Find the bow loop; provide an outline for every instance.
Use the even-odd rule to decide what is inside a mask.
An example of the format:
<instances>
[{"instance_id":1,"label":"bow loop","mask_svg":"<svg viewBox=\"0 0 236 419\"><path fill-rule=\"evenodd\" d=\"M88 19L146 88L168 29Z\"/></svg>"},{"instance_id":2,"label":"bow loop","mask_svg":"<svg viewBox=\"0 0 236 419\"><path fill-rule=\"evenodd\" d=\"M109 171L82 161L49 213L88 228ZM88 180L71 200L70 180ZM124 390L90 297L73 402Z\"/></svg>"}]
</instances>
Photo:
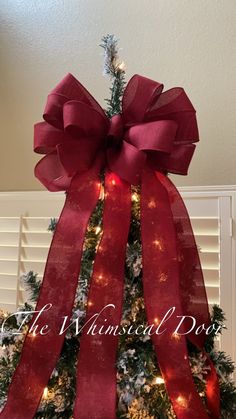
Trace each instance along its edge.
<instances>
[{"instance_id":1,"label":"bow loop","mask_svg":"<svg viewBox=\"0 0 236 419\"><path fill-rule=\"evenodd\" d=\"M129 142L140 150L147 151L158 151L166 153L171 153L173 146L174 141L177 128L177 124L173 121L162 121L148 122L150 123L136 125L130 128L128 132L128 136Z\"/></svg>"},{"instance_id":2,"label":"bow loop","mask_svg":"<svg viewBox=\"0 0 236 419\"><path fill-rule=\"evenodd\" d=\"M64 128L65 132L69 133L73 137L88 137L101 138L105 137L106 133L108 129L108 120L105 115L100 113L92 107L82 102L72 100L65 103L63 107L63 114Z\"/></svg>"},{"instance_id":3,"label":"bow loop","mask_svg":"<svg viewBox=\"0 0 236 419\"><path fill-rule=\"evenodd\" d=\"M156 102L161 94L163 89L163 84L157 82L142 76L138 75L134 75L128 83L123 96L122 104L122 108L124 119L126 125L132 125L133 123L137 123L142 122L146 113L149 109L152 104Z\"/></svg>"},{"instance_id":4,"label":"bow loop","mask_svg":"<svg viewBox=\"0 0 236 419\"><path fill-rule=\"evenodd\" d=\"M67 99L66 97L60 94L49 94L47 100L47 101L43 115L44 120L49 124L58 129L64 130L63 121L63 105L66 103Z\"/></svg>"},{"instance_id":5,"label":"bow loop","mask_svg":"<svg viewBox=\"0 0 236 419\"><path fill-rule=\"evenodd\" d=\"M70 73L68 73L55 87L48 96L48 101L45 109L45 113L49 112L49 114L54 111L54 107L62 107L66 101L75 100L81 102L90 106L98 111L99 113L104 114L104 111L95 99L79 81Z\"/></svg>"},{"instance_id":6,"label":"bow loop","mask_svg":"<svg viewBox=\"0 0 236 419\"><path fill-rule=\"evenodd\" d=\"M57 145L64 141L65 141L65 135L63 131L58 129L57 129L51 125L45 122L39 122L34 125L34 151L39 154L46 154L51 152L55 149Z\"/></svg>"},{"instance_id":7,"label":"bow loop","mask_svg":"<svg viewBox=\"0 0 236 419\"><path fill-rule=\"evenodd\" d=\"M151 167L156 170L162 170L160 171L175 173L173 174L187 175L189 166L196 146L193 144L187 144L175 143L172 150L171 154L167 154L161 153L157 156L153 153L149 154L148 161Z\"/></svg>"},{"instance_id":8,"label":"bow loop","mask_svg":"<svg viewBox=\"0 0 236 419\"><path fill-rule=\"evenodd\" d=\"M49 153L38 162L35 167L34 174L49 191L54 192L66 190L69 188L71 181L71 177L68 176L65 170L62 165L58 156L57 151L53 151Z\"/></svg>"},{"instance_id":9,"label":"bow loop","mask_svg":"<svg viewBox=\"0 0 236 419\"><path fill-rule=\"evenodd\" d=\"M144 119L146 123L147 122L159 120L171 120L176 122L178 128L176 134L175 141L180 142L195 142L199 141L199 136L196 118L196 112L191 102L185 92L183 88L176 87L168 90L160 95L157 101L151 106L149 110L146 114Z\"/></svg>"},{"instance_id":10,"label":"bow loop","mask_svg":"<svg viewBox=\"0 0 236 419\"><path fill-rule=\"evenodd\" d=\"M97 145L95 141L89 139L89 144L87 138L83 138L78 141L74 140L64 143L57 145L57 151L60 162L68 175L71 179L76 173L81 173L87 170L91 167L96 155Z\"/></svg>"}]
</instances>

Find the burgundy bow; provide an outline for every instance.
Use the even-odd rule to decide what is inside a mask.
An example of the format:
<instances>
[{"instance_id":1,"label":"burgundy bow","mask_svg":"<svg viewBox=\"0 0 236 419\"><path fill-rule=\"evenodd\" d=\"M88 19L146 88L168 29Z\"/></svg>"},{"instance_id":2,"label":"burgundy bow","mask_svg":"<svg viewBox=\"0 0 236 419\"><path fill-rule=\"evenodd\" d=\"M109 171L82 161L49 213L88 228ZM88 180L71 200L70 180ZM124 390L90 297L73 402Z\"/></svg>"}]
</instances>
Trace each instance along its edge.
<instances>
[{"instance_id":1,"label":"burgundy bow","mask_svg":"<svg viewBox=\"0 0 236 419\"><path fill-rule=\"evenodd\" d=\"M85 88L69 73L52 91L49 95L44 114L45 122L35 123L34 150L38 153L47 154L37 165L35 169L36 176L50 191L67 190L75 173L81 173L91 167L97 155L101 155L109 169L131 184L137 185L140 181L141 174L146 162L155 170L164 171L186 175L195 147L194 142L198 141L198 132L195 111L183 88L174 88L162 93L163 85L142 76L134 75L128 83L123 96L122 107L122 114L113 116L110 121L100 106Z\"/></svg>"}]
</instances>

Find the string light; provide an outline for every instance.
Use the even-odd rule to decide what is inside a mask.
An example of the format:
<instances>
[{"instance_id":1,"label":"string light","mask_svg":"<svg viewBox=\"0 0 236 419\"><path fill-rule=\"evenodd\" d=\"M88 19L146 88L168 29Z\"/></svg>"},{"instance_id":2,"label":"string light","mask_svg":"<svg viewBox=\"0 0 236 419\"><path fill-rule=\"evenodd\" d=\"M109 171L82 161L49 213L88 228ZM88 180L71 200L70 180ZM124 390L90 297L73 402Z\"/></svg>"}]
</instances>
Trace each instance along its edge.
<instances>
[{"instance_id":1,"label":"string light","mask_svg":"<svg viewBox=\"0 0 236 419\"><path fill-rule=\"evenodd\" d=\"M181 407L186 408L188 406L188 402L187 402L186 398L185 398L181 395L179 395L176 400L177 402Z\"/></svg>"},{"instance_id":2,"label":"string light","mask_svg":"<svg viewBox=\"0 0 236 419\"><path fill-rule=\"evenodd\" d=\"M101 227L99 226L98 225L95 229L95 234L99 234L101 231Z\"/></svg>"},{"instance_id":3,"label":"string light","mask_svg":"<svg viewBox=\"0 0 236 419\"><path fill-rule=\"evenodd\" d=\"M111 180L111 183L114 187L116 184L116 182L114 178Z\"/></svg>"},{"instance_id":4,"label":"string light","mask_svg":"<svg viewBox=\"0 0 236 419\"><path fill-rule=\"evenodd\" d=\"M171 335L173 336L171 337L177 341L179 341L181 337L180 335L175 332Z\"/></svg>"},{"instance_id":5,"label":"string light","mask_svg":"<svg viewBox=\"0 0 236 419\"><path fill-rule=\"evenodd\" d=\"M48 387L45 387L43 393L43 398L46 399L47 399L48 395Z\"/></svg>"},{"instance_id":6,"label":"string light","mask_svg":"<svg viewBox=\"0 0 236 419\"><path fill-rule=\"evenodd\" d=\"M92 301L88 301L87 305L90 306L94 305L93 304Z\"/></svg>"},{"instance_id":7,"label":"string light","mask_svg":"<svg viewBox=\"0 0 236 419\"><path fill-rule=\"evenodd\" d=\"M157 318L158 317L154 318L154 323L158 324L159 323L159 319Z\"/></svg>"},{"instance_id":8,"label":"string light","mask_svg":"<svg viewBox=\"0 0 236 419\"><path fill-rule=\"evenodd\" d=\"M101 274L97 277L97 281L95 281L99 284L101 284L103 281L103 275Z\"/></svg>"},{"instance_id":9,"label":"string light","mask_svg":"<svg viewBox=\"0 0 236 419\"><path fill-rule=\"evenodd\" d=\"M161 377L159 376L155 378L155 384L159 385L164 384L164 379Z\"/></svg>"},{"instance_id":10,"label":"string light","mask_svg":"<svg viewBox=\"0 0 236 419\"><path fill-rule=\"evenodd\" d=\"M163 251L164 249L164 248L163 244L161 240L154 240L153 244L159 249L157 250Z\"/></svg>"},{"instance_id":11,"label":"string light","mask_svg":"<svg viewBox=\"0 0 236 419\"><path fill-rule=\"evenodd\" d=\"M168 277L166 273L162 272L159 276L159 282L165 282L166 281Z\"/></svg>"},{"instance_id":12,"label":"string light","mask_svg":"<svg viewBox=\"0 0 236 419\"><path fill-rule=\"evenodd\" d=\"M126 67L124 62L123 60L120 64L119 62L118 69L121 71L125 71Z\"/></svg>"},{"instance_id":13,"label":"string light","mask_svg":"<svg viewBox=\"0 0 236 419\"><path fill-rule=\"evenodd\" d=\"M156 208L156 203L153 199L151 200L150 200L148 204L148 208L153 209L151 208Z\"/></svg>"},{"instance_id":14,"label":"string light","mask_svg":"<svg viewBox=\"0 0 236 419\"><path fill-rule=\"evenodd\" d=\"M97 276L96 276L95 280L97 284L99 284L101 286L107 286L108 282L108 278L105 276L101 274Z\"/></svg>"},{"instance_id":15,"label":"string light","mask_svg":"<svg viewBox=\"0 0 236 419\"><path fill-rule=\"evenodd\" d=\"M104 190L104 188L101 184L100 195L100 199L103 200L104 200L105 195Z\"/></svg>"},{"instance_id":16,"label":"string light","mask_svg":"<svg viewBox=\"0 0 236 419\"><path fill-rule=\"evenodd\" d=\"M136 192L132 194L132 199L134 202L138 202L138 195Z\"/></svg>"}]
</instances>

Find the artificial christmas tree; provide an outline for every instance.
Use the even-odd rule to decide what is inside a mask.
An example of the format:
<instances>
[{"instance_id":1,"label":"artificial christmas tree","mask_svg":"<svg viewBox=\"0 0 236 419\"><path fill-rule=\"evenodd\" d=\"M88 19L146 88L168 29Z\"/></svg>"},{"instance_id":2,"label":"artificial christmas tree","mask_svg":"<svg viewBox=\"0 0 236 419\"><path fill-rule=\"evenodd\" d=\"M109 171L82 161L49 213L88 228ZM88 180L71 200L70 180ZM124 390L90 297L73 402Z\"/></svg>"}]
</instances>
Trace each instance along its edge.
<instances>
[{"instance_id":1,"label":"artificial christmas tree","mask_svg":"<svg viewBox=\"0 0 236 419\"><path fill-rule=\"evenodd\" d=\"M76 184L74 190L67 192L70 213L68 218L59 220L54 238L54 257L49 267L51 276L61 279L70 262L74 245L78 256L81 248L74 241L82 228L85 233L86 220L78 219L74 235L67 240L62 232L69 231L74 211L82 206L84 213L88 210L87 197L94 208L84 241L81 267L71 323L70 317L65 325L69 328L58 346L56 336L53 342L36 333L28 333L28 342L20 369L16 370L15 379L18 385L24 384L18 399L13 385L10 389L8 404L2 415L12 412L11 419L42 418L112 418L111 411L115 399L107 384L111 384L110 375L116 373L118 400L115 414L121 418L193 418L218 417L217 380L211 359L215 365L219 379L221 394L221 417L233 418L236 411L236 391L230 376L233 370L232 362L222 353L214 351L214 337L223 325L224 317L220 309L214 306L212 322L215 326L209 335L195 342L189 338L188 347L188 356L198 396L192 392L190 379L186 376L187 356L184 352L186 336L171 331L162 345L148 331L151 316L156 327L161 325L161 317L152 315L162 307L172 308L168 303L175 301L174 306L178 306L178 294L174 294L174 300L169 298L176 286L181 288L182 302L187 309L199 318L207 319L204 289L199 272L199 264L192 241L191 228L181 203L171 189L169 196L177 207L175 214L176 238L170 225L175 216L169 212L165 195L161 186L156 197L155 180L152 170L144 169L141 188L139 168L143 165L143 151L137 154L128 141L125 145L129 150L125 168L119 164L122 159L121 138L125 134L118 115L121 110L121 100L125 96L124 66L117 58L117 41L112 35L103 38L102 45L105 51L105 73L111 76L113 83L106 116L114 120L107 136L107 156L115 174L110 172L102 173L99 182L93 172L87 178L81 192L81 184ZM157 156L159 167L158 183L170 187L164 180L171 165L173 172L181 171L185 173L193 152L194 113L186 96L182 97L183 112L181 117L172 103L181 91L172 90L170 111L165 114L166 96L161 96L162 86L150 81L153 94L148 111L160 107L158 133L153 124L145 140L159 137L157 151L152 143L149 149L148 162L152 168ZM76 104L82 118L79 128L74 122L74 114L64 112L64 121L70 136L80 135L80 152L84 159L78 159L76 144L71 155L69 149L73 142L57 146L57 151L66 168L72 162L69 175L73 174L72 166L80 166L82 174L90 165L96 153L89 128L84 125L83 106ZM21 353L23 337L19 335L16 340L11 332L19 328L23 314L11 317L5 323L3 340L5 354L1 360L1 399L4 404L7 388ZM179 127L179 135L184 135L185 159L181 168L181 144L176 160L172 157L168 161L168 153L162 140L163 132L165 140L176 138L176 122ZM60 189L68 180L65 173L53 183L50 179L50 170L43 164L36 173L51 190ZM58 100L57 105L49 101L44 117L51 122L50 109L60 118L63 95L60 89L52 93ZM38 358L40 351L46 351L53 360L54 368L49 382L42 395L42 383L46 383L46 376L40 375L42 369L51 369L50 358L48 367L43 364L49 357ZM31 290L33 302L37 300L41 284L34 273L30 272L25 279ZM140 88L141 98L145 103L148 85L143 85L144 78L134 77L129 91L134 95ZM69 294L74 292L70 284L71 278L62 278L67 281L68 295L61 293L61 283L52 283L56 289L56 299L64 305ZM107 314L96 322L100 332L85 333L91 326L90 317L101 310ZM56 302L54 290L48 288L39 297L46 303ZM176 277L175 266L181 267L182 283L168 283L169 279ZM53 137L51 137L49 159L54 168L57 156L54 151ZM126 250L125 276L125 287L117 285L123 273L122 259ZM139 122L129 128L132 132L134 142L138 135L136 128L141 129L141 115ZM157 271L147 272L154 258L158 259ZM119 320L122 308L121 332L116 334L116 315ZM83 104L91 99L83 88L80 100ZM105 119L99 126L101 137L105 135L107 123ZM37 349L38 338L51 345ZM88 141L93 157L86 160L86 149ZM117 343L119 347L115 370L113 354ZM194 302L190 299L194 294L197 300L199 310L195 313ZM82 193L90 184L91 190L84 201ZM28 381L32 394L26 395L28 374L33 381ZM41 402L34 417L35 402L42 397ZM158 225L160 234L154 240L152 235ZM124 208L131 209L131 217L123 214ZM140 109L133 104L132 112L139 113ZM181 356L181 364L170 358ZM108 223L111 215L115 221L115 226ZM27 304L23 310L29 311L34 309ZM102 334L107 327L114 327L106 334ZM46 152L41 143L37 151ZM131 182L124 182L121 176L130 178ZM76 268L72 265L71 275L75 276ZM199 291L193 281L196 274ZM146 229L144 225L144 207L146 212ZM178 243L179 249L172 249L173 244ZM123 99L123 108L130 105ZM187 107L189 113L182 122ZM118 314L113 310L113 306L118 306ZM26 372L23 368L28 362L29 368ZM76 393L76 373L79 388ZM98 371L93 359L100 365ZM163 120L168 122L167 127L162 124ZM79 190L80 200L75 199ZM94 120L100 117L94 112ZM106 275L111 269L113 276ZM92 405L97 408L88 412ZM50 230L55 228L55 219ZM95 261L98 254L101 262ZM25 334L27 329L28 322L24 326ZM176 214L181 210L182 218ZM169 255L175 256L173 263ZM146 282L150 274L152 281ZM40 141L45 133L41 131ZM40 377L34 377L36 370ZM18 411L12 408L18 404ZM164 236L169 228L169 236ZM25 391L25 399L20 399ZM123 176L116 175L120 170ZM136 170L132 171L134 161ZM197 405L199 410L192 410ZM126 248L126 233L128 237Z\"/></svg>"}]
</instances>

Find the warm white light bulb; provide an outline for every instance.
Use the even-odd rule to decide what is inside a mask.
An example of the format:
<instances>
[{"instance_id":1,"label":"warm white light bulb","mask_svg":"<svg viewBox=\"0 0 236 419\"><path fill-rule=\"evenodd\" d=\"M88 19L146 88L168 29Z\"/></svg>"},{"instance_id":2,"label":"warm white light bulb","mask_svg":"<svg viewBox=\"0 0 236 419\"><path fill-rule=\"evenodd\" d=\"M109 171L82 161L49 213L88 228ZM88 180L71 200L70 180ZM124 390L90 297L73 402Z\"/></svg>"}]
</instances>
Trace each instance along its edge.
<instances>
[{"instance_id":1,"label":"warm white light bulb","mask_svg":"<svg viewBox=\"0 0 236 419\"><path fill-rule=\"evenodd\" d=\"M46 399L47 399L48 395L48 389L49 388L45 387L43 393L43 398Z\"/></svg>"},{"instance_id":2,"label":"warm white light bulb","mask_svg":"<svg viewBox=\"0 0 236 419\"><path fill-rule=\"evenodd\" d=\"M184 397L181 395L179 395L176 400L179 405L184 408L187 408L188 404L188 402L185 397Z\"/></svg>"},{"instance_id":3,"label":"warm white light bulb","mask_svg":"<svg viewBox=\"0 0 236 419\"><path fill-rule=\"evenodd\" d=\"M136 202L138 202L138 197L137 193L133 193L132 196L132 200Z\"/></svg>"},{"instance_id":4,"label":"warm white light bulb","mask_svg":"<svg viewBox=\"0 0 236 419\"><path fill-rule=\"evenodd\" d=\"M122 63L119 63L118 67L120 71L124 71L126 68L124 61L120 62Z\"/></svg>"},{"instance_id":5,"label":"warm white light bulb","mask_svg":"<svg viewBox=\"0 0 236 419\"><path fill-rule=\"evenodd\" d=\"M104 200L105 193L104 192L104 188L101 184L100 193L100 199L103 200Z\"/></svg>"},{"instance_id":6,"label":"warm white light bulb","mask_svg":"<svg viewBox=\"0 0 236 419\"><path fill-rule=\"evenodd\" d=\"M156 208L156 203L154 199L153 199L151 200L150 200L148 204L148 208L152 209L155 208Z\"/></svg>"},{"instance_id":7,"label":"warm white light bulb","mask_svg":"<svg viewBox=\"0 0 236 419\"><path fill-rule=\"evenodd\" d=\"M98 225L95 229L95 234L99 234L101 230L101 227L99 226Z\"/></svg>"},{"instance_id":8,"label":"warm white light bulb","mask_svg":"<svg viewBox=\"0 0 236 419\"><path fill-rule=\"evenodd\" d=\"M159 384L164 384L164 379L162 377L158 376L157 378L156 376L155 383L156 384L161 385Z\"/></svg>"},{"instance_id":9,"label":"warm white light bulb","mask_svg":"<svg viewBox=\"0 0 236 419\"><path fill-rule=\"evenodd\" d=\"M179 341L181 339L181 335L177 334L179 333L174 332L172 335L172 338L176 340L177 341Z\"/></svg>"},{"instance_id":10,"label":"warm white light bulb","mask_svg":"<svg viewBox=\"0 0 236 419\"><path fill-rule=\"evenodd\" d=\"M163 241L158 239L157 239L153 241L153 243L158 250L162 252L164 251Z\"/></svg>"}]
</instances>

